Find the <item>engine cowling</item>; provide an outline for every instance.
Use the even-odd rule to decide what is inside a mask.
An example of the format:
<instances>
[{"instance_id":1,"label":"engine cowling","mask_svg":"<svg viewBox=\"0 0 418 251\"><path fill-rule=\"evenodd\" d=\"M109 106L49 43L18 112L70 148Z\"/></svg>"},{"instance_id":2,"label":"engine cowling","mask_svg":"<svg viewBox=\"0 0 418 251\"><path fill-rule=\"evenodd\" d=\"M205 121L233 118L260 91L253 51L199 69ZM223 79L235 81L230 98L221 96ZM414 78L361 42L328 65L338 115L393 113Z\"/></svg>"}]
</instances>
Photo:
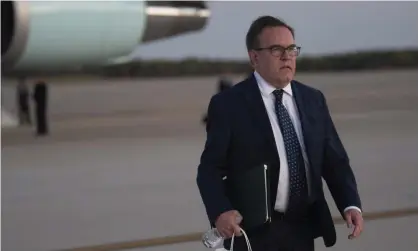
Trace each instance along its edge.
<instances>
[{"instance_id":1,"label":"engine cowling","mask_svg":"<svg viewBox=\"0 0 418 251\"><path fill-rule=\"evenodd\" d=\"M105 64L109 60L131 53L139 44L203 29L207 23L210 13L203 1L184 1L180 2L168 1L114 1L92 2L67 1L63 2L45 1L2 1L2 67L5 72L11 71L36 72L59 71L78 68L84 66Z\"/></svg>"}]
</instances>

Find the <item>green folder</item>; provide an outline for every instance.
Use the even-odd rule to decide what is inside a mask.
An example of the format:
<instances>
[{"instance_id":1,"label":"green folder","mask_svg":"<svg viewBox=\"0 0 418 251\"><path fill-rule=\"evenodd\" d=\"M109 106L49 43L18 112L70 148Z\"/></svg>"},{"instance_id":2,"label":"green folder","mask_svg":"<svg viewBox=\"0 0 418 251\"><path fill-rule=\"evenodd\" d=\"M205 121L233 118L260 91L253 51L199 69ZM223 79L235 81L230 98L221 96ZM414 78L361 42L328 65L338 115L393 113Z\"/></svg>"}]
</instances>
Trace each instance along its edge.
<instances>
[{"instance_id":1,"label":"green folder","mask_svg":"<svg viewBox=\"0 0 418 251\"><path fill-rule=\"evenodd\" d=\"M240 225L245 230L260 226L271 221L270 194L270 188L268 176L268 167L266 164L262 164L241 172L234 173L224 178L226 193L234 208L236 210L242 215L243 219Z\"/></svg>"}]
</instances>

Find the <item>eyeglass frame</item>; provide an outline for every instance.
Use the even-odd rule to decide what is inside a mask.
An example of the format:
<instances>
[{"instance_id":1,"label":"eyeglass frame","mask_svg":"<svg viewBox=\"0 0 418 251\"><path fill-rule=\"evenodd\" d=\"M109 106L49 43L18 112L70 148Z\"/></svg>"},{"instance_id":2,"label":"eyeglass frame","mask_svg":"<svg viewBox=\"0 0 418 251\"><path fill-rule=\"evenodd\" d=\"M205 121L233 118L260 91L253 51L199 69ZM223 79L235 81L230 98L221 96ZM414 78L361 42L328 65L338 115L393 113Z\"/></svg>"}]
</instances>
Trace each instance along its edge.
<instances>
[{"instance_id":1,"label":"eyeglass frame","mask_svg":"<svg viewBox=\"0 0 418 251\"><path fill-rule=\"evenodd\" d=\"M297 57L300 53L301 47L296 45L296 44L289 45L288 47L284 47L276 44L277 45L272 45L268 47L263 47L255 48L254 50L256 51L269 50L271 55L277 57L282 57L284 54L284 52L288 52L288 53L293 52L288 50L292 48L293 48L293 51L296 48L297 55L293 55L289 54L289 55ZM274 55L274 53L273 49L276 49L274 48L280 49L280 55Z\"/></svg>"}]
</instances>

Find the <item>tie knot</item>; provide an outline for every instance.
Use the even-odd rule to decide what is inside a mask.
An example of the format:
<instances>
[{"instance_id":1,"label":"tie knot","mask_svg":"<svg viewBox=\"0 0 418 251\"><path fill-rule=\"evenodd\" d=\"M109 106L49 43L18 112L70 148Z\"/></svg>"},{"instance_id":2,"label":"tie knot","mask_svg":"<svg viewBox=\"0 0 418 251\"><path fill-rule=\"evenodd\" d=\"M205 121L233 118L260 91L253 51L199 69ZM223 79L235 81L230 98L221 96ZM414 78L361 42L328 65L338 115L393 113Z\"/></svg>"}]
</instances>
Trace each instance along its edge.
<instances>
[{"instance_id":1,"label":"tie knot","mask_svg":"<svg viewBox=\"0 0 418 251\"><path fill-rule=\"evenodd\" d=\"M283 89L278 89L280 90L274 90L273 93L276 99L276 101L280 101L280 102L282 101L283 93L284 92Z\"/></svg>"}]
</instances>

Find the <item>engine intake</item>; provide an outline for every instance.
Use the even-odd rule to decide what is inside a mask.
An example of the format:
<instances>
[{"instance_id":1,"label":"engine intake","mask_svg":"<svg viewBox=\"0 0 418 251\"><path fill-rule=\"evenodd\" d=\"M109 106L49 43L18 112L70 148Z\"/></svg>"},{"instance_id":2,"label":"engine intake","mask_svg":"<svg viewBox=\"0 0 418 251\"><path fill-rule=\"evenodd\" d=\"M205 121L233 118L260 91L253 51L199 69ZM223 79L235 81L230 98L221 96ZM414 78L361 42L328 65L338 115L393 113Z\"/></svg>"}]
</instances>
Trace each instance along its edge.
<instances>
[{"instance_id":1,"label":"engine intake","mask_svg":"<svg viewBox=\"0 0 418 251\"><path fill-rule=\"evenodd\" d=\"M2 61L2 66L7 66L14 65L21 56L25 48L27 42L28 36L28 10L26 5L11 1L2 1L1 4L1 25Z\"/></svg>"}]
</instances>

